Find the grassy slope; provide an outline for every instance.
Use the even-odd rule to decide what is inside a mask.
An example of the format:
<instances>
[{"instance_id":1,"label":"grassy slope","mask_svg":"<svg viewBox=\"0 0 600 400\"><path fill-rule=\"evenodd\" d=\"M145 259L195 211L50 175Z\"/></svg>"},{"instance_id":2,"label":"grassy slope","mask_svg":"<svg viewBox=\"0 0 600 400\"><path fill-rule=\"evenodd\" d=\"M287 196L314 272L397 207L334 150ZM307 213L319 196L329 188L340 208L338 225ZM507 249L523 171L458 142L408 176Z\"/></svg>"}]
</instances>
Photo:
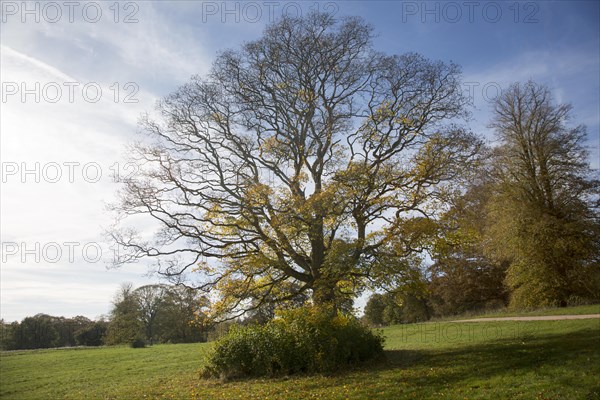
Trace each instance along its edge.
<instances>
[{"instance_id":1,"label":"grassy slope","mask_svg":"<svg viewBox=\"0 0 600 400\"><path fill-rule=\"evenodd\" d=\"M501 317L524 316L538 316L561 315L572 315L595 314L600 314L600 304L596 304L594 305L589 305L569 307L559 308L545 308L521 312L517 311L513 312L506 310L496 310L483 313L471 313L465 314L459 317L448 317L441 319L444 320L464 319L473 318L486 318Z\"/></svg>"},{"instance_id":2,"label":"grassy slope","mask_svg":"<svg viewBox=\"0 0 600 400\"><path fill-rule=\"evenodd\" d=\"M390 327L383 330L387 338L387 362L336 375L230 382L207 381L199 378L202 356L209 346L200 344L184 345L161 345L143 349L121 347L73 350L50 350L2 353L0 363L0 395L2 399L79 398L118 399L155 398L241 399L286 398L306 399L315 398L379 398L400 399L404 398L585 399L600 399L600 352L597 347L600 342L600 320L464 323L438 322Z\"/></svg>"}]
</instances>

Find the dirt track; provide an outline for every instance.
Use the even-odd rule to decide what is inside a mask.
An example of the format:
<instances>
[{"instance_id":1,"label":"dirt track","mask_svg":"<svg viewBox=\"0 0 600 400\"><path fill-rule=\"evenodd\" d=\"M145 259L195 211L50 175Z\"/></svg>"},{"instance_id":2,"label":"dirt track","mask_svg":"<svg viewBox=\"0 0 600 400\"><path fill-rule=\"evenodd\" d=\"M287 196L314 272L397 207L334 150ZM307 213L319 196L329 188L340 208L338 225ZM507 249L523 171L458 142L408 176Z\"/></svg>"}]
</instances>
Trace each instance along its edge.
<instances>
[{"instance_id":1,"label":"dirt track","mask_svg":"<svg viewBox=\"0 0 600 400\"><path fill-rule=\"evenodd\" d=\"M484 318L467 319L451 321L454 322L478 322L501 321L528 321L551 320L562 320L583 319L600 318L600 314L584 314L580 315L561 315L539 316L510 317Z\"/></svg>"}]
</instances>

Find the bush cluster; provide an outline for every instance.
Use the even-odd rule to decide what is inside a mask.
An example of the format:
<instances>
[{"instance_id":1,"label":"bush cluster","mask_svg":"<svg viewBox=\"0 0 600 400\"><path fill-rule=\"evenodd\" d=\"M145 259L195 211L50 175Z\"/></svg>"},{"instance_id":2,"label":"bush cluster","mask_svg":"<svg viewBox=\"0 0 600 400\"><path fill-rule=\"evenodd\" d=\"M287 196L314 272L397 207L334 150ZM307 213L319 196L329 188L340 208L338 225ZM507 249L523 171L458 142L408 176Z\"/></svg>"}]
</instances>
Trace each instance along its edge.
<instances>
[{"instance_id":1,"label":"bush cluster","mask_svg":"<svg viewBox=\"0 0 600 400\"><path fill-rule=\"evenodd\" d=\"M360 323L355 317L332 312L329 308L304 307L283 312L279 317L264 325L234 326L227 335L218 340L209 356L204 375L225 378L231 378L249 376L273 376L303 373L329 372L383 355L383 338Z\"/></svg>"},{"instance_id":2,"label":"bush cluster","mask_svg":"<svg viewBox=\"0 0 600 400\"><path fill-rule=\"evenodd\" d=\"M146 347L146 343L143 339L137 338L130 342L130 347L133 348L144 348Z\"/></svg>"}]
</instances>

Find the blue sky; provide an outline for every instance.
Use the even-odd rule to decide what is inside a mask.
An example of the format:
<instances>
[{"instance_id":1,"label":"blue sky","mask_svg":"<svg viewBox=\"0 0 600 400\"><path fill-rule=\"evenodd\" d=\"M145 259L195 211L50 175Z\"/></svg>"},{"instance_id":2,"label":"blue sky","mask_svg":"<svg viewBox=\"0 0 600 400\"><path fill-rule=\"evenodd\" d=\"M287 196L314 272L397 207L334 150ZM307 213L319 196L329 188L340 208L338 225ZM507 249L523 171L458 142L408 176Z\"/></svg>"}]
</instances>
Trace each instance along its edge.
<instances>
[{"instance_id":1,"label":"blue sky","mask_svg":"<svg viewBox=\"0 0 600 400\"><path fill-rule=\"evenodd\" d=\"M152 110L154 102L188 80L192 74L205 74L219 51L259 37L265 25L283 14L307 13L312 9L331 11L339 16L360 15L376 29L375 47L388 53L420 52L429 58L455 62L463 67L464 80L472 90L474 109L470 128L489 139L490 102L501 88L513 82L531 79L549 85L558 101L574 104L574 124L584 123L588 128L592 166L599 166L600 16L598 1L515 2L483 1L464 2L408 1L288 2L110 1L74 2L71 9L63 3L4 1L0 4L0 24L2 100L0 107L0 154L3 175L0 196L0 234L2 243L0 312L3 319L11 321L41 312L64 316L85 315L92 318L109 312L111 298L121 282L130 281L137 285L153 281L143 264L108 270L104 262L111 254L100 233L113 221L104 209L105 203L113 201L118 185L111 173L128 174L124 153L126 144L136 139L136 121L141 113Z\"/></svg>"}]
</instances>

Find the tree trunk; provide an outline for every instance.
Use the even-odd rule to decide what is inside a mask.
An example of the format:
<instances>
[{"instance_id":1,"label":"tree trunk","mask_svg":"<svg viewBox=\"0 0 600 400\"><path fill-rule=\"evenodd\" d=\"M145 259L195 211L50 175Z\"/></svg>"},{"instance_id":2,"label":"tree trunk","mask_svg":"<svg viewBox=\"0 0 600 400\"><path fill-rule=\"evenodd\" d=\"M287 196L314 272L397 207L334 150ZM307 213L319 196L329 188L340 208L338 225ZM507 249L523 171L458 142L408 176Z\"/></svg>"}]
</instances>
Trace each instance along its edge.
<instances>
[{"instance_id":1,"label":"tree trunk","mask_svg":"<svg viewBox=\"0 0 600 400\"><path fill-rule=\"evenodd\" d=\"M317 281L313 289L312 299L315 306L320 307L327 308L331 308L333 313L337 312L338 307L337 306L336 298L334 289L335 285L329 282Z\"/></svg>"}]
</instances>

